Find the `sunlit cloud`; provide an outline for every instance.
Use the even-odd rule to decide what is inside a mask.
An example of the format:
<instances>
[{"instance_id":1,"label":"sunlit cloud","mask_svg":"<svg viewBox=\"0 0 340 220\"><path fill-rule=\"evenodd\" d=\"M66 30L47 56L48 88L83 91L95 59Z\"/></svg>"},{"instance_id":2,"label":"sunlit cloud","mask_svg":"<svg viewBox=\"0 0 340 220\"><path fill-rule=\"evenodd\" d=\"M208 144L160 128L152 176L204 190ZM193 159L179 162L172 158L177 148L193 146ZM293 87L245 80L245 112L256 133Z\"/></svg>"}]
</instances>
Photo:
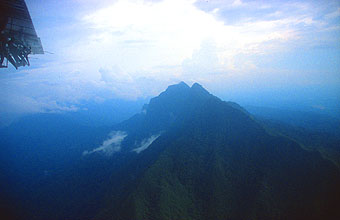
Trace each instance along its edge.
<instances>
[{"instance_id":1,"label":"sunlit cloud","mask_svg":"<svg viewBox=\"0 0 340 220\"><path fill-rule=\"evenodd\" d=\"M336 75L339 65L334 55L317 66L318 62L314 62L318 53L310 52L316 48L327 48L323 50L339 50L340 30L339 18L340 6L336 1L327 1L320 3L301 1L273 1L217 0L206 1L202 0L104 0L97 4L92 0L80 0L66 1L58 2L58 10L66 10L60 4L71 7L75 11L74 15L63 11L53 11L53 15L62 14L63 21L49 18L51 22L42 28L36 26L45 48L54 52L32 58L32 67L19 70L13 77L4 78L11 74L1 74L0 93L5 97L17 97L13 100L23 99L25 103L33 102L35 107L28 110L53 108L55 100L58 109L63 109L66 103L76 104L81 100L113 98L133 99L156 95L170 84L182 81L190 83L198 81L210 89L220 88L221 92L225 86L241 88L249 88L249 82L259 87L264 86L280 85L281 80L298 85L311 84L311 80L305 76L312 76L313 82L324 82L325 78L318 75L334 76L332 82L337 81ZM285 66L279 60L281 55L293 56L297 52L306 51L303 59L290 59ZM19 102L13 102L7 98L2 99L9 104L8 111L15 106L23 112L25 108ZM294 68L300 64L306 68ZM321 70L322 74L314 75ZM54 2L46 2L51 6Z\"/></svg>"},{"instance_id":2,"label":"sunlit cloud","mask_svg":"<svg viewBox=\"0 0 340 220\"><path fill-rule=\"evenodd\" d=\"M111 6L97 11L84 17L84 22L94 29L94 34L76 46L79 48L72 56L81 57L88 51L95 57L98 65L110 65L119 63L120 67L130 72L139 70L147 70L160 65L181 65L184 60L192 57L193 53L201 48L204 41L213 41L216 47L216 60L226 72L232 66L231 61L235 55L242 53L269 53L268 49L275 49L275 44L279 45L297 37L295 31L290 26L299 23L306 23L310 21L290 18L272 21L264 21L248 22L238 25L226 25L213 14L205 12L197 8L194 1L165 0L155 3L140 1L118 1ZM234 1L235 7L244 4L240 1ZM271 48L268 48L267 42L271 42Z\"/></svg>"}]
</instances>

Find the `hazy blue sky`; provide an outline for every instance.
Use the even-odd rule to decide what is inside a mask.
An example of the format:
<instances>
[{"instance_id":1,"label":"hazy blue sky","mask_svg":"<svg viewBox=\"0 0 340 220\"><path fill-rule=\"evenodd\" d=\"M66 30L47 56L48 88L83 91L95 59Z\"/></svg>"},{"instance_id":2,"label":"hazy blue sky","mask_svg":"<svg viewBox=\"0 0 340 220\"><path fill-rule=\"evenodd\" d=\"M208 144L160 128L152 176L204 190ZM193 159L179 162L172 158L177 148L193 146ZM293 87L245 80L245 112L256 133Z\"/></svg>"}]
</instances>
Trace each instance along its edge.
<instances>
[{"instance_id":1,"label":"hazy blue sky","mask_svg":"<svg viewBox=\"0 0 340 220\"><path fill-rule=\"evenodd\" d=\"M291 1L201 0L127 1L67 0L26 0L37 32L41 39L44 49L53 54L31 56L31 67L16 70L12 67L7 69L0 69L0 99L1 107L0 114L11 112L32 112L77 110L77 103L88 100L100 101L115 97L131 99L156 95L170 84L184 81L188 83L199 82L211 92L226 100L234 100L242 104L276 106L288 105L325 110L340 108L340 4L338 0L306 1Z\"/></svg>"}]
</instances>

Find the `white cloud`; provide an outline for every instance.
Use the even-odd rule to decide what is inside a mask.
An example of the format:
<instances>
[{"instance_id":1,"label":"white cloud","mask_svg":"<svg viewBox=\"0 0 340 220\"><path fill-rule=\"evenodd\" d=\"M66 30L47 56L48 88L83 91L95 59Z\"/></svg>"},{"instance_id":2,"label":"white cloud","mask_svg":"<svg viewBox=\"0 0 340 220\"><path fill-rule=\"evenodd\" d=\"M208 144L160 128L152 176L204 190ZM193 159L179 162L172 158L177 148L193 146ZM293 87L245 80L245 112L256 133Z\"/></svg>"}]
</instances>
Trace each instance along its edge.
<instances>
[{"instance_id":1,"label":"white cloud","mask_svg":"<svg viewBox=\"0 0 340 220\"><path fill-rule=\"evenodd\" d=\"M198 81L202 83L209 81L210 85L227 82L230 78L246 81L253 77L253 70L261 66L260 61L262 55L283 53L296 48L304 48L326 42L338 42L338 35L324 33L339 30L339 24L335 19L339 14L339 7L334 7L325 14L311 2L268 2L229 0L204 1L182 0L147 1L139 0L104 0L92 7L94 0L72 0L81 6L69 22L59 24L56 18L52 29L50 24L47 29L39 30L45 48L52 51L54 55L48 54L37 56L38 60L32 59L32 67L19 69L20 77L6 78L0 73L0 95L23 97L22 103L33 103L22 107L32 111L39 111L47 105L53 107L53 101L57 104L54 108L61 109L64 103L76 103L82 100L117 97L133 99L139 97L156 95L168 85L183 80L189 82ZM20 100L15 103L7 98L7 106L20 106ZM275 75L281 72L274 69L270 74ZM329 7L324 3L320 5Z\"/></svg>"},{"instance_id":2,"label":"white cloud","mask_svg":"<svg viewBox=\"0 0 340 220\"><path fill-rule=\"evenodd\" d=\"M160 134L156 135L153 135L149 138L147 138L141 141L141 142L140 146L132 150L133 151L137 153L138 154L143 151L147 149L160 135Z\"/></svg>"},{"instance_id":3,"label":"white cloud","mask_svg":"<svg viewBox=\"0 0 340 220\"><path fill-rule=\"evenodd\" d=\"M121 144L127 135L127 133L122 131L114 131L109 134L109 138L103 141L103 143L98 147L90 151L85 151L83 152L83 156L84 156L95 153L102 153L107 156L111 156L112 154L120 151L121 149Z\"/></svg>"},{"instance_id":4,"label":"white cloud","mask_svg":"<svg viewBox=\"0 0 340 220\"><path fill-rule=\"evenodd\" d=\"M295 31L291 26L298 22L309 24L310 20L294 20L290 18L271 21L249 21L236 26L228 25L216 18L215 13L208 13L199 9L194 5L195 1L171 0L165 0L161 2L153 3L142 1L125 1L121 0L108 7L94 12L84 17L85 24L93 28L93 34L84 41L76 45L78 49L71 56L82 57L89 52L93 55L87 57L94 57L93 62L100 66L109 66L119 64L120 68L134 77L144 69L143 76L154 77L158 78L163 77L162 73L155 73L151 71L155 66L166 65L181 65L183 61L195 55L195 53L206 40L213 41L216 48L215 54L220 66L233 67L232 61L234 56L241 53L251 54L262 53L267 53L284 43L297 37ZM170 76L175 77L181 76L182 70L174 71ZM240 1L234 1L235 7L244 4ZM269 49L268 42L272 45ZM205 66L206 70L211 66ZM168 72L165 77L169 77Z\"/></svg>"},{"instance_id":5,"label":"white cloud","mask_svg":"<svg viewBox=\"0 0 340 220\"><path fill-rule=\"evenodd\" d=\"M232 6L238 7L243 5L244 3L240 0L235 0L232 4Z\"/></svg>"},{"instance_id":6,"label":"white cloud","mask_svg":"<svg viewBox=\"0 0 340 220\"><path fill-rule=\"evenodd\" d=\"M3 96L0 95L0 103L3 103L0 110L0 114L9 113L21 114L28 113L50 113L67 112L72 111L74 112L78 110L78 107L73 104L69 105L66 105L62 103L59 103L55 100L48 99L44 98L35 98L28 95L11 94L7 94Z\"/></svg>"}]
</instances>

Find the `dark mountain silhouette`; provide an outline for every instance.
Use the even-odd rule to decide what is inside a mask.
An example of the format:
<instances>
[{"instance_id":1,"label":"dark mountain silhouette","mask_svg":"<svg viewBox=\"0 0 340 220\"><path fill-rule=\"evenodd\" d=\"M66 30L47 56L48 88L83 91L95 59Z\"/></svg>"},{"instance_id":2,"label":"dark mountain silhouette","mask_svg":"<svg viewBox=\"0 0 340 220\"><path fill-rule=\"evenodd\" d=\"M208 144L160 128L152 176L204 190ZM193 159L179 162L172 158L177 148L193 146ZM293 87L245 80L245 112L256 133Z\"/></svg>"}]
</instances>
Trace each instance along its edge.
<instances>
[{"instance_id":1,"label":"dark mountain silhouette","mask_svg":"<svg viewBox=\"0 0 340 220\"><path fill-rule=\"evenodd\" d=\"M52 117L45 115L37 116L34 130L29 129L32 119L25 119L6 129L0 136L0 143L8 154L0 154L3 163L0 167L2 184L8 190L3 196L0 190L0 202L6 201L8 196L12 202L4 206L11 214L22 208L19 219L83 219L113 219L117 220L154 219L325 219L339 219L338 203L340 205L340 173L337 167L318 152L309 150L292 139L307 140L304 136L292 129L262 122L256 119L238 104L231 102L225 102L212 95L200 85L196 83L190 86L182 82L171 86L144 106L142 112L112 127L92 128L70 121L57 115ZM15 161L15 157L20 159L13 168L9 161ZM10 139L6 137L6 133L17 134ZM12 181L5 181L9 175Z\"/></svg>"},{"instance_id":2,"label":"dark mountain silhouette","mask_svg":"<svg viewBox=\"0 0 340 220\"><path fill-rule=\"evenodd\" d=\"M338 169L329 161L322 158L319 153L306 151L296 142L282 136L271 135L244 110L235 103L224 102L209 93L199 84L194 84L191 88L184 83L171 86L152 101L145 108L145 113L138 115L116 127L117 129L126 131L128 135L124 141L122 151L127 152L131 151L130 144L156 133L163 132L152 144L137 157L124 165L122 169L113 176L114 187L108 197L106 207L97 215L97 219L264 219L336 219L339 215L338 207L340 195L340 174Z\"/></svg>"}]
</instances>

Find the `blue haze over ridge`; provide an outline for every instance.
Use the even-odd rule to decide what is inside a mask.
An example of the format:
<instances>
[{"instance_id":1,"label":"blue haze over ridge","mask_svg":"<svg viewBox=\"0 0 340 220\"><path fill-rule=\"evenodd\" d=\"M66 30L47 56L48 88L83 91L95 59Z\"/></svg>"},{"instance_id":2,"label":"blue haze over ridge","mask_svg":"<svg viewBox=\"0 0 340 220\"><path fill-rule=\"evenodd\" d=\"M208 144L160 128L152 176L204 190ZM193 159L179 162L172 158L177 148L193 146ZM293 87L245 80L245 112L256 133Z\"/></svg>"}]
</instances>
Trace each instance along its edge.
<instances>
[{"instance_id":1,"label":"blue haze over ridge","mask_svg":"<svg viewBox=\"0 0 340 220\"><path fill-rule=\"evenodd\" d=\"M162 207L177 207L179 211L168 213L174 216L185 216L189 219L220 219L221 215L253 215L254 210L260 215L285 215L299 219L306 216L317 218L325 214L332 216L338 213L336 208L339 192L337 185L340 180L339 171L336 167L340 168L339 136L329 133L318 123L321 132L313 127L313 121L326 122L314 115L307 116L307 120L310 124L305 125L303 116L285 111L276 114L275 110L249 108L256 116L250 114L236 103L223 101L211 94L198 83L194 83L191 87L183 82L170 86L158 96L151 99L149 103L143 106L143 110L123 122L109 126L97 126L94 122L86 123L84 115L71 115L75 112L61 113L39 113L24 117L7 127L0 130L1 159L0 174L1 183L0 200L7 201L8 211L18 216L27 216L31 219L60 219L69 218L92 219L104 219L109 216L119 219L145 219L135 216L148 212L147 216L158 218L169 210L152 206L159 203ZM293 124L276 123L267 119L278 118L286 122L293 118ZM99 124L103 125L100 118L88 117ZM310 208L322 201L321 209ZM276 212L267 211L268 205L275 208ZM111 109L113 118L116 118L114 104ZM331 131L337 125L329 124ZM102 109L110 109L110 103ZM164 198L172 198L168 204ZM307 212L301 211L301 204ZM259 199L257 193L264 194ZM150 192L157 196L150 197ZM225 202L232 205L232 210ZM256 115L268 117L263 119ZM151 202L152 198L159 202ZM277 203L273 203L272 196Z\"/></svg>"}]
</instances>

